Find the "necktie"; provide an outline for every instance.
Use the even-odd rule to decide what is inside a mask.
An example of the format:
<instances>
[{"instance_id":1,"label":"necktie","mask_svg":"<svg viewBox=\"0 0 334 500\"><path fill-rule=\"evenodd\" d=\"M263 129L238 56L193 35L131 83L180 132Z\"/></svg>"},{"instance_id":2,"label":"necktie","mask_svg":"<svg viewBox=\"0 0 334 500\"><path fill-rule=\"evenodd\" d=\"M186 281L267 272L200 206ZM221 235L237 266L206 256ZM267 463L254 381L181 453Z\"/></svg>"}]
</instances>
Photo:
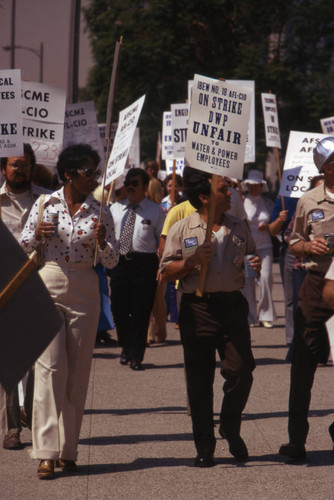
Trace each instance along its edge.
<instances>
[{"instance_id":1,"label":"necktie","mask_svg":"<svg viewBox=\"0 0 334 500\"><path fill-rule=\"evenodd\" d=\"M136 215L135 211L139 205L129 204L128 206L128 210L120 238L120 248L119 250L121 255L127 254L130 250L132 246L132 239L134 228Z\"/></svg>"}]
</instances>

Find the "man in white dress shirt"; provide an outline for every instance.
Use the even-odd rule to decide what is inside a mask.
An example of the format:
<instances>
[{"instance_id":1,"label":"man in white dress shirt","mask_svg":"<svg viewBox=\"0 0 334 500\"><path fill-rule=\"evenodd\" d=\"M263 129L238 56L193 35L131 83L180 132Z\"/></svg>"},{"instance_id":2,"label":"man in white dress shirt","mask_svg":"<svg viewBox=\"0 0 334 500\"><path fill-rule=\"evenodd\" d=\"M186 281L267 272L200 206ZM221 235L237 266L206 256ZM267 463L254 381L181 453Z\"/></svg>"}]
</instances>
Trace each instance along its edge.
<instances>
[{"instance_id":1,"label":"man in white dress shirt","mask_svg":"<svg viewBox=\"0 0 334 500\"><path fill-rule=\"evenodd\" d=\"M145 171L139 168L133 168L127 173L125 183L128 198L112 205L111 210L114 221L116 238L120 253L119 265L109 271L111 290L111 306L116 326L119 344L122 348L120 363L124 365L129 363L132 370L139 371L144 369L142 364L147 342L147 331L157 285L156 278L159 262L157 251L165 216L160 206L145 197L149 182L149 176Z\"/></svg>"}]
</instances>

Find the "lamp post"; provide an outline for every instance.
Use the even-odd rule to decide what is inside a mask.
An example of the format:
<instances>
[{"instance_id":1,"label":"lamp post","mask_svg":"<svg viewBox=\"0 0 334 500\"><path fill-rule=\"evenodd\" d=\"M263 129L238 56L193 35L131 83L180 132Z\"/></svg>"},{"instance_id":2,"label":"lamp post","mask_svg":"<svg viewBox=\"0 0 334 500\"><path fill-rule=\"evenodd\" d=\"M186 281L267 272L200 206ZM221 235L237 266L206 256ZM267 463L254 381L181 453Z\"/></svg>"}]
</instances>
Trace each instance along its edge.
<instances>
[{"instance_id":1,"label":"lamp post","mask_svg":"<svg viewBox=\"0 0 334 500\"><path fill-rule=\"evenodd\" d=\"M11 51L12 55L12 60L14 60L13 58L13 54L15 49L22 49L27 50L33 53L37 56L38 56L40 60L39 69L39 82L43 82L44 57L44 45L42 41L40 44L40 50L35 49L30 47L19 45L9 46L5 46L2 48L6 51ZM14 64L13 67L14 69Z\"/></svg>"}]
</instances>

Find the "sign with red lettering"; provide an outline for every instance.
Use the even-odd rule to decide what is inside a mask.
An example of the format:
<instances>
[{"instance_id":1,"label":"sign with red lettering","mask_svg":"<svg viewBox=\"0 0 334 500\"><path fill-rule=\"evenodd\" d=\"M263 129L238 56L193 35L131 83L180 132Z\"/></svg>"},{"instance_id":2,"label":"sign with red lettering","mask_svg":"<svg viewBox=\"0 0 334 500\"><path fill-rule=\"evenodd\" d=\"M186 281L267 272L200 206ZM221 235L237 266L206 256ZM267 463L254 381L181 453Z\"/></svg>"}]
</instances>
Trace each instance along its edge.
<instances>
[{"instance_id":1,"label":"sign with red lettering","mask_svg":"<svg viewBox=\"0 0 334 500\"><path fill-rule=\"evenodd\" d=\"M21 113L21 70L0 70L0 157L17 156L23 156L22 118Z\"/></svg>"},{"instance_id":2,"label":"sign with red lettering","mask_svg":"<svg viewBox=\"0 0 334 500\"><path fill-rule=\"evenodd\" d=\"M37 162L50 166L55 166L59 154L62 148L64 124L66 96L66 90L60 87L43 83L22 81L22 105L23 127L23 136L24 142L30 143L35 153Z\"/></svg>"}]
</instances>

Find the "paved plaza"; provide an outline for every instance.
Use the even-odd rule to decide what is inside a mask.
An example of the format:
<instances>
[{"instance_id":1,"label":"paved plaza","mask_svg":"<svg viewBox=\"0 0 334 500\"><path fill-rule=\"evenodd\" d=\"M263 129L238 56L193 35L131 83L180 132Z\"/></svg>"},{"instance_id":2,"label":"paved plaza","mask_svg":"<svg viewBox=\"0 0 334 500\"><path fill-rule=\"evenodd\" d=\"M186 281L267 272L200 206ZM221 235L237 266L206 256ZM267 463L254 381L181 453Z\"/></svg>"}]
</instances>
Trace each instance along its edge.
<instances>
[{"instance_id":1,"label":"paved plaza","mask_svg":"<svg viewBox=\"0 0 334 500\"><path fill-rule=\"evenodd\" d=\"M326 367L317 370L313 391L310 415L310 430L307 443L308 461L300 464L287 464L277 453L280 445L287 440L287 413L290 365L284 361L286 356L283 294L277 263L274 267L274 299L278 317L274 329L252 328L252 345L257 364L252 391L244 413L242 435L248 447L250 458L245 464L237 463L229 453L227 443L218 435L218 422L221 400L222 379L217 365L215 384L215 412L217 445L215 454L217 465L210 469L199 469L192 466L196 454L191 435L191 421L187 413L182 351L178 330L169 322L167 345L154 345L147 350L144 362L147 369L143 372L134 372L127 366L121 366L119 362L120 347L95 348L89 388L79 448L79 472L69 476L57 472L54 481L40 481L36 474L38 462L30 459L31 433L26 429L21 433L25 448L19 452L0 449L0 500L106 500L110 499L123 500L195 500L199 499L250 500L296 500L305 499L327 500L334 499L334 455L327 427L333 420L334 371L331 360Z\"/></svg>"}]
</instances>

